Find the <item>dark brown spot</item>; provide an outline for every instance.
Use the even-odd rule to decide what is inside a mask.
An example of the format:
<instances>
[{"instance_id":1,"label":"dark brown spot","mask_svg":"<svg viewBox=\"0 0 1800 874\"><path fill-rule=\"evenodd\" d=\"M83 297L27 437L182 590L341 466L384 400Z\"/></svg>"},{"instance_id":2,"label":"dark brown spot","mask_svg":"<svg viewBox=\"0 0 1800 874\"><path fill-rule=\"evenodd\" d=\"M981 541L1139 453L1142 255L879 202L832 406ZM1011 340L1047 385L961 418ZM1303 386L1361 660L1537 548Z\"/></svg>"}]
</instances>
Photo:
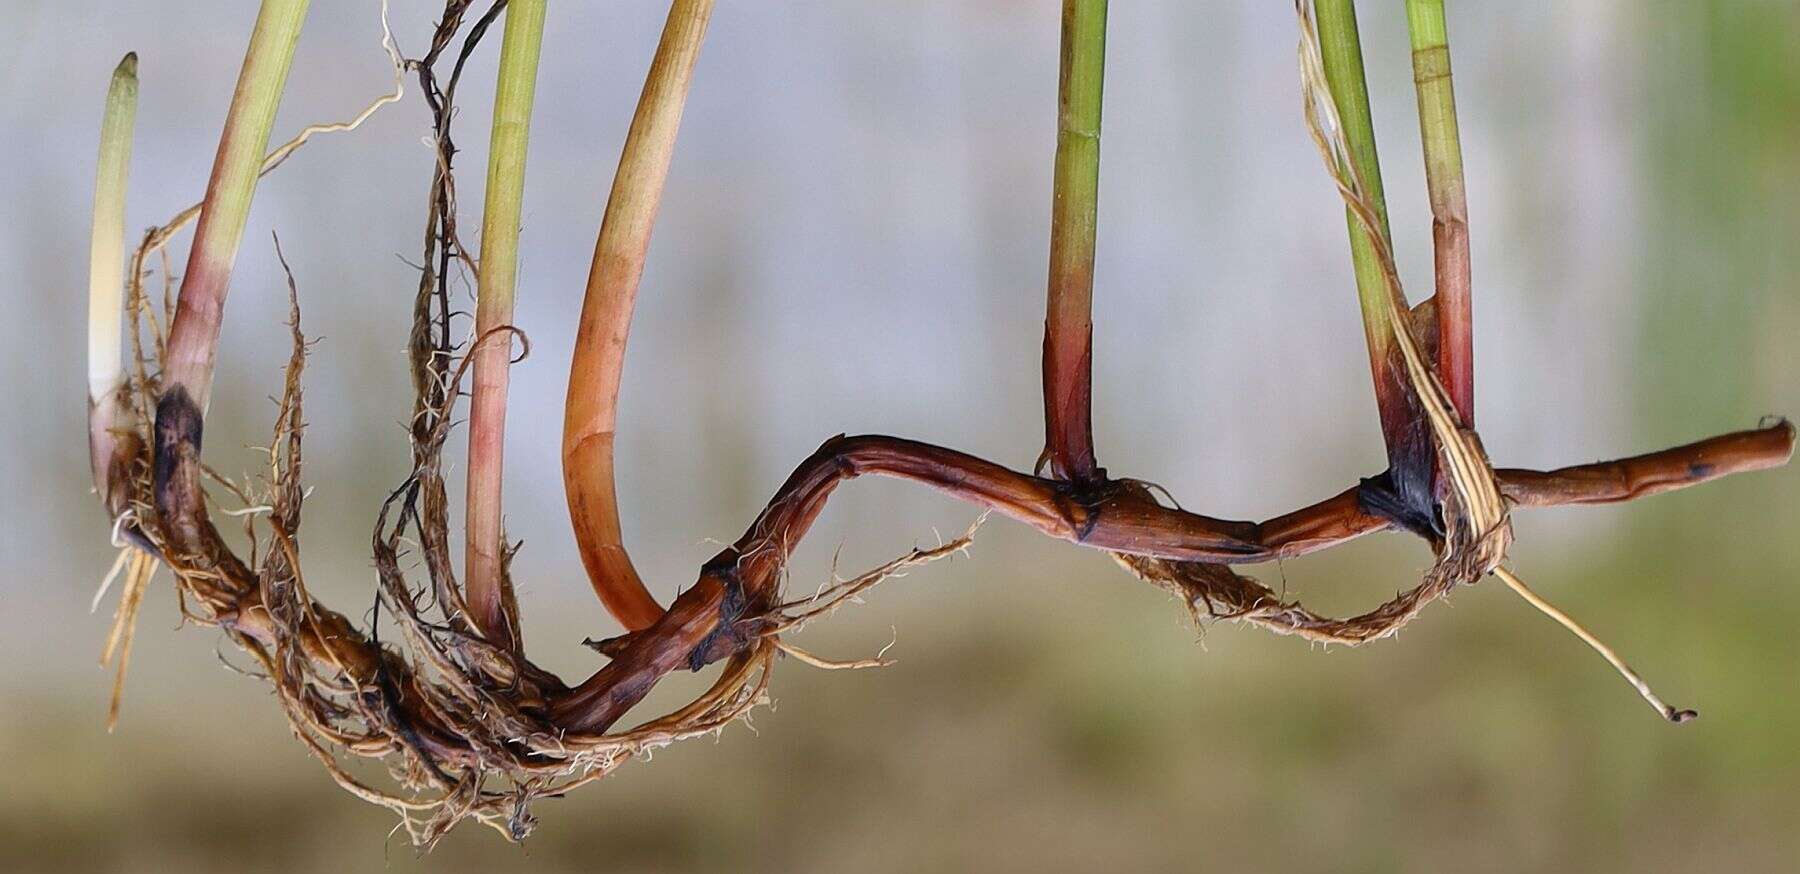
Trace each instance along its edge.
<instances>
[{"instance_id":1,"label":"dark brown spot","mask_svg":"<svg viewBox=\"0 0 1800 874\"><path fill-rule=\"evenodd\" d=\"M1356 491L1358 508L1368 514L1388 520L1396 525L1429 541L1441 540L1444 536L1444 528L1435 499L1431 498L1428 483L1411 482L1410 488L1396 486L1396 479L1390 470L1361 480Z\"/></svg>"},{"instance_id":2,"label":"dark brown spot","mask_svg":"<svg viewBox=\"0 0 1800 874\"><path fill-rule=\"evenodd\" d=\"M688 653L688 670L697 672L712 662L725 658L743 649L750 642L736 625L738 619L745 613L748 602L740 576L734 566L715 572L723 582L724 594L718 607L719 621L713 630Z\"/></svg>"},{"instance_id":3,"label":"dark brown spot","mask_svg":"<svg viewBox=\"0 0 1800 874\"><path fill-rule=\"evenodd\" d=\"M167 520L177 520L203 513L198 461L202 442L204 417L184 387L177 384L164 392L157 405L154 433L153 470L153 496L158 512Z\"/></svg>"}]
</instances>

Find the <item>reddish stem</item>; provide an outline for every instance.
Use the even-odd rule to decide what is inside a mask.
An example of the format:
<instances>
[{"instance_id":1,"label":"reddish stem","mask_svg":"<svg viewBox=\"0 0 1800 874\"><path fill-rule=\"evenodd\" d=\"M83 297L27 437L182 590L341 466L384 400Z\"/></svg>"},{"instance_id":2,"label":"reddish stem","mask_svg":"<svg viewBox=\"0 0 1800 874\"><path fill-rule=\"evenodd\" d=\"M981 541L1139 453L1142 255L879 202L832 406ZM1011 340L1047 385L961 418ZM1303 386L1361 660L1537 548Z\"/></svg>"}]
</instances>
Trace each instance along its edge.
<instances>
[{"instance_id":1,"label":"reddish stem","mask_svg":"<svg viewBox=\"0 0 1800 874\"><path fill-rule=\"evenodd\" d=\"M1048 473L1055 479L1082 482L1092 482L1103 478L1098 465L1093 442L1091 419L1091 352L1092 322L1085 317L1059 317L1052 315L1047 321L1043 350L1043 367ZM1073 283L1074 279L1062 276L1061 281ZM1091 286L1091 274L1084 280Z\"/></svg>"},{"instance_id":2,"label":"reddish stem","mask_svg":"<svg viewBox=\"0 0 1800 874\"><path fill-rule=\"evenodd\" d=\"M504 447L515 306L518 254L527 147L545 19L545 0L514 0L507 5L492 123L479 264L474 346L469 350L472 366L466 493L465 591L472 622L488 639L505 650L520 647L517 602L507 572L507 546L503 520Z\"/></svg>"},{"instance_id":3,"label":"reddish stem","mask_svg":"<svg viewBox=\"0 0 1800 874\"><path fill-rule=\"evenodd\" d=\"M1107 3L1103 0L1064 0L1060 38L1057 147L1055 152L1048 285L1043 362L1046 439L1045 455L1052 478L1082 483L1102 483L1105 478L1096 461L1091 424L1092 366L1092 311Z\"/></svg>"},{"instance_id":4,"label":"reddish stem","mask_svg":"<svg viewBox=\"0 0 1800 874\"><path fill-rule=\"evenodd\" d=\"M1792 455L1796 438L1795 426L1784 419L1757 429L1730 433L1644 455L1563 468L1545 472L1516 469L1496 470L1504 495L1520 506L1538 507L1571 504L1598 504L1628 501L1707 482L1731 474L1782 467Z\"/></svg>"},{"instance_id":5,"label":"reddish stem","mask_svg":"<svg viewBox=\"0 0 1800 874\"><path fill-rule=\"evenodd\" d=\"M1473 359L1468 208L1443 0L1408 0L1407 6L1413 76L1416 89L1421 138L1433 222L1436 322L1432 327L1437 338L1436 369L1464 427L1473 427Z\"/></svg>"},{"instance_id":6,"label":"reddish stem","mask_svg":"<svg viewBox=\"0 0 1800 874\"><path fill-rule=\"evenodd\" d=\"M614 480L614 454L618 396L631 317L694 66L713 8L712 0L674 0L624 146L596 244L577 334L566 403L562 451L566 496L578 546L592 586L605 608L629 630L644 629L664 612L645 587L624 546Z\"/></svg>"},{"instance_id":7,"label":"reddish stem","mask_svg":"<svg viewBox=\"0 0 1800 874\"><path fill-rule=\"evenodd\" d=\"M1361 510L1356 488L1263 523L1220 520L1159 506L1142 487L1124 481L1097 497L1081 496L1073 484L1023 474L954 450L888 436L868 435L830 439L796 469L741 538L706 564L697 583L678 597L665 616L624 640L611 663L552 704L553 721L570 731L603 731L640 700L661 676L684 665L695 669L741 648L749 633L733 624L774 602L787 558L841 482L867 473L910 480L1023 522L1047 535L1098 549L1190 561L1242 563L1305 555L1390 526L1390 521ZM1779 466L1793 453L1794 426L1784 421L1762 429L1729 434L1643 456L1549 471L1498 470L1505 495L1524 506L1617 501L1692 485L1728 474Z\"/></svg>"}]
</instances>

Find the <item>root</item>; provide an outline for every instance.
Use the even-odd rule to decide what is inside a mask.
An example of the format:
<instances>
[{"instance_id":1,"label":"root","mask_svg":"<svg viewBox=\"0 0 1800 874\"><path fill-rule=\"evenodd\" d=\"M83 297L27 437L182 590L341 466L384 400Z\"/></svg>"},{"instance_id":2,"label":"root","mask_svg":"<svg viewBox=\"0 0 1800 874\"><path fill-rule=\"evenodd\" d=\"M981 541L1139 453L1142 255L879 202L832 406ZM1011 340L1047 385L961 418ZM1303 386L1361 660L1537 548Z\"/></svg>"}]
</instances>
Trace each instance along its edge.
<instances>
[{"instance_id":1,"label":"root","mask_svg":"<svg viewBox=\"0 0 1800 874\"><path fill-rule=\"evenodd\" d=\"M143 457L132 460L130 517L120 522L151 547L124 560L125 587L107 656L117 655L122 683L133 619L157 558L170 566L189 618L222 629L270 682L295 734L345 791L395 813L412 842L428 848L462 820L477 821L516 841L531 833L531 803L600 779L632 757L684 739L717 733L764 701L774 659L784 650L811 664L834 664L787 645L780 637L855 600L860 593L913 567L966 551L972 534L909 554L798 601L778 597L786 558L799 532L759 523L715 571L755 580L733 597L702 603L690 632L645 636L622 650L599 676L624 678L604 686L599 709L568 704L579 691L510 650L490 644L466 622L466 607L453 577L440 463L467 356L446 362L429 346L415 347L415 372L449 368L426 384L412 432L414 469L381 509L373 542L377 575L375 610L366 631L313 599L303 573L298 535L303 505L304 372L310 341L301 331L297 284L288 272L290 348L263 469L256 478L234 483L208 474L186 432L167 435L156 450L150 417L142 421ZM694 668L723 661L716 681L690 704L625 730L608 729L667 669ZM251 511L239 514L250 543L244 559L228 549L208 516L206 488L222 489ZM350 777L346 757L370 757L386 761L394 785L384 788ZM427 294L415 315L426 330L439 323L438 296ZM420 586L403 571L403 559L422 556L427 585ZM158 466L169 466L160 476L188 486L157 501ZM155 378L137 380L135 402L152 407ZM277 238L277 258L289 269Z\"/></svg>"},{"instance_id":2,"label":"root","mask_svg":"<svg viewBox=\"0 0 1800 874\"><path fill-rule=\"evenodd\" d=\"M121 560L126 563L124 588L100 660L101 667L112 664L116 656L117 664L109 701L106 729L110 733L115 729L119 719L124 688L129 666L135 627L144 594L157 566L153 557L137 549L128 548L121 551Z\"/></svg>"},{"instance_id":3,"label":"root","mask_svg":"<svg viewBox=\"0 0 1800 874\"><path fill-rule=\"evenodd\" d=\"M800 630L813 620L828 617L847 604L859 601L862 593L889 579L903 576L912 568L957 555L967 555L975 534L988 518L984 512L958 537L928 549L914 548L907 554L848 580L834 577L833 582L808 598L778 605L770 612L773 617L761 632L769 636Z\"/></svg>"},{"instance_id":4,"label":"root","mask_svg":"<svg viewBox=\"0 0 1800 874\"><path fill-rule=\"evenodd\" d=\"M1662 717L1675 724L1688 722L1698 717L1698 712L1690 709L1677 709L1667 704L1655 693L1644 679L1637 673L1611 648L1569 615L1541 597L1508 568L1501 566L1494 569L1495 574L1533 607L1556 621L1601 655Z\"/></svg>"}]
</instances>

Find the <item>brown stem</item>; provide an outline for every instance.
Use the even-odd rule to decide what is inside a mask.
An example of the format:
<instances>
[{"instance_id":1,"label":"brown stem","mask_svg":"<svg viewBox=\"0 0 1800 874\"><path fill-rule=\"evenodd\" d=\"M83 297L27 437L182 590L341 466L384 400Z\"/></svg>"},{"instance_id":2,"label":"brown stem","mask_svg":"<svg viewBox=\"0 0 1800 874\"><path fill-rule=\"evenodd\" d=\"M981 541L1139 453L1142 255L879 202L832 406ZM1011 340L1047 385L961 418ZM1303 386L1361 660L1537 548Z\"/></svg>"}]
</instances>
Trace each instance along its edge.
<instances>
[{"instance_id":1,"label":"brown stem","mask_svg":"<svg viewBox=\"0 0 1800 874\"><path fill-rule=\"evenodd\" d=\"M656 682L679 667L688 666L696 669L706 663L691 664L693 657L725 619L723 608L733 584L716 571L704 570L696 584L685 591L652 624L627 636L613 660L577 687L551 702L551 721L565 731L602 733L647 695Z\"/></svg>"},{"instance_id":2,"label":"brown stem","mask_svg":"<svg viewBox=\"0 0 1800 874\"><path fill-rule=\"evenodd\" d=\"M1792 455L1796 434L1794 425L1786 420L1778 420L1764 427L1722 435L1644 455L1563 468L1546 472L1515 469L1496 470L1504 495L1518 505L1535 507L1571 504L1596 504L1622 502L1691 486L1732 474L1768 469L1784 465Z\"/></svg>"},{"instance_id":3,"label":"brown stem","mask_svg":"<svg viewBox=\"0 0 1800 874\"><path fill-rule=\"evenodd\" d=\"M661 677L681 667L696 668L743 648L751 635L734 623L773 601L785 558L812 524L839 482L867 473L914 480L1018 519L1050 535L1115 552L1128 545L1154 555L1201 557L1210 561L1245 559L1241 537L1254 537L1261 545L1249 551L1263 559L1301 555L1389 526L1385 520L1358 511L1356 489L1261 524L1222 522L1158 507L1130 488L1091 507L1070 502L1070 485L1026 475L947 449L888 436L834 437L798 467L742 537L703 567L700 577L656 622L613 647L614 660L571 691L551 688L550 721L570 732L602 732L640 700ZM1525 506L1626 500L1737 473L1778 466L1792 454L1796 429L1784 420L1760 429L1725 435L1649 455L1550 471L1505 470L1498 472L1507 496ZM298 642L307 657L342 670L356 685L369 685L381 670L403 679L410 676L396 658L369 642L341 615L316 606ZM264 591L241 564L226 562L198 577L183 577L218 608L218 623L273 650L283 639L263 602ZM422 710L403 684L395 702L426 752L441 761L469 767L479 766L432 713Z\"/></svg>"},{"instance_id":4,"label":"brown stem","mask_svg":"<svg viewBox=\"0 0 1800 874\"><path fill-rule=\"evenodd\" d=\"M1081 493L1071 484L1020 473L958 451L880 434L830 439L794 471L739 541L710 560L699 578L654 625L629 637L616 659L552 706L557 723L572 731L602 731L645 695L658 678L684 664L697 667L736 650L731 637L706 647L707 638L734 621L748 606L773 604L788 554L806 533L839 483L867 473L915 481L1027 524L1053 537L1114 552L1155 554L1191 560L1241 561L1270 559L1271 553L1244 539L1254 534L1255 524L1212 519L1160 506L1143 487L1121 482Z\"/></svg>"},{"instance_id":5,"label":"brown stem","mask_svg":"<svg viewBox=\"0 0 1800 874\"><path fill-rule=\"evenodd\" d=\"M614 449L620 381L632 313L694 66L713 7L713 0L674 0L625 143L597 241L572 360L562 446L565 487L571 519L585 569L602 605L629 630L641 630L656 622L663 611L645 587L624 546L614 480Z\"/></svg>"},{"instance_id":6,"label":"brown stem","mask_svg":"<svg viewBox=\"0 0 1800 874\"><path fill-rule=\"evenodd\" d=\"M1352 487L1330 498L1261 523L1257 527L1258 541L1281 559L1296 557L1325 549L1364 535L1389 528L1392 523L1387 519L1367 512L1362 504L1360 487Z\"/></svg>"},{"instance_id":7,"label":"brown stem","mask_svg":"<svg viewBox=\"0 0 1800 874\"><path fill-rule=\"evenodd\" d=\"M570 731L603 731L638 702L661 676L685 665L694 669L738 650L747 639L732 623L774 600L785 562L839 483L866 473L911 480L1027 524L1049 536L1111 552L1182 561L1245 563L1305 555L1390 526L1390 521L1362 510L1357 488L1262 523L1220 520L1162 507L1141 487L1124 480L1103 492L1017 472L961 452L901 438L865 435L830 439L796 469L741 538L707 563L698 579L657 622L608 648L615 660L552 704L553 721ZM1725 475L1779 466L1792 454L1795 428L1784 420L1762 429L1725 435L1649 455L1550 471L1498 470L1504 494L1523 506L1620 501L1696 484Z\"/></svg>"},{"instance_id":8,"label":"brown stem","mask_svg":"<svg viewBox=\"0 0 1800 874\"><path fill-rule=\"evenodd\" d=\"M1268 559L1271 553L1256 543L1255 523L1215 519L1161 506L1146 488L1130 482L1110 483L1101 488L1087 488L1021 473L955 450L895 437L868 435L829 440L791 476L739 546L776 545L783 552L803 535L838 482L867 473L917 482L1026 524L1049 536L1110 551L1149 554L1182 559L1238 562Z\"/></svg>"},{"instance_id":9,"label":"brown stem","mask_svg":"<svg viewBox=\"0 0 1800 874\"><path fill-rule=\"evenodd\" d=\"M1796 437L1794 424L1781 419L1763 427L1720 435L1653 453L1544 471L1506 467L1494 471L1503 495L1517 506L1532 507L1623 502L1692 486L1730 475L1781 467L1792 457ZM1335 496L1256 525L1254 541L1282 559L1318 551L1391 526L1391 521L1366 510L1357 486Z\"/></svg>"},{"instance_id":10,"label":"brown stem","mask_svg":"<svg viewBox=\"0 0 1800 874\"><path fill-rule=\"evenodd\" d=\"M797 468L741 538L706 564L698 580L649 626L607 648L614 660L571 690L524 664L547 699L549 724L569 733L602 733L638 702L661 677L683 666L693 669L746 649L759 631L758 622L777 599L783 564L840 482L867 473L913 480L1025 522L1049 535L1109 551L1210 561L1251 561L1305 554L1387 526L1388 521L1361 511L1356 488L1261 524L1221 521L1159 507L1144 488L1126 480L1105 492L1023 474L952 450L887 436L833 437ZM1525 506L1626 500L1735 473L1778 466L1792 454L1796 429L1782 420L1760 429L1721 436L1649 455L1546 472L1511 470L1498 472L1507 496ZM307 658L341 673L359 688L385 682L399 723L408 728L409 742L438 762L476 769L484 763L435 712L423 707L412 675L398 657L367 641L342 615L314 606L296 641ZM212 604L217 623L270 651L281 647L287 633L273 623L265 600L269 590L227 552L224 559L180 574L190 592ZM199 476L196 463L168 481ZM391 749L369 747L375 756Z\"/></svg>"},{"instance_id":11,"label":"brown stem","mask_svg":"<svg viewBox=\"0 0 1800 874\"><path fill-rule=\"evenodd\" d=\"M377 686L382 675L401 679L390 704L400 714L413 739L434 761L477 770L486 764L460 740L454 727L444 725L438 715L418 705L423 696L413 688L414 677L397 654L366 639L344 615L314 604L308 622L297 624L298 640L289 638L290 631L278 627L264 603L260 589L252 589L238 596L234 605L220 612L213 620L230 633L246 638L269 652L280 651L284 645L297 645L302 655L321 665L328 665L357 687Z\"/></svg>"}]
</instances>

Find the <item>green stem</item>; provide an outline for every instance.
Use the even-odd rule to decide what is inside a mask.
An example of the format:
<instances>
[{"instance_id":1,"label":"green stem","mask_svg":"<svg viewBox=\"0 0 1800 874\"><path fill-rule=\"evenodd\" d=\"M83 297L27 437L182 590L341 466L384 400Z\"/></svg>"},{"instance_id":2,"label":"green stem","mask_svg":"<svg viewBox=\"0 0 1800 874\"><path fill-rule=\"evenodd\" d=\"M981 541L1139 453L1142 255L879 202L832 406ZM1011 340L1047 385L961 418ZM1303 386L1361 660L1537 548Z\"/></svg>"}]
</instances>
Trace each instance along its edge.
<instances>
[{"instance_id":1,"label":"green stem","mask_svg":"<svg viewBox=\"0 0 1800 874\"><path fill-rule=\"evenodd\" d=\"M165 398L172 392L183 394L202 416L209 400L219 331L231 273L257 183L272 124L281 99L309 0L263 0L224 126L178 298L177 311L170 329L163 378Z\"/></svg>"},{"instance_id":2,"label":"green stem","mask_svg":"<svg viewBox=\"0 0 1800 874\"><path fill-rule=\"evenodd\" d=\"M1464 425L1472 427L1474 410L1470 256L1466 194L1443 0L1405 0L1425 165L1433 222L1437 347L1437 369Z\"/></svg>"},{"instance_id":3,"label":"green stem","mask_svg":"<svg viewBox=\"0 0 1800 874\"><path fill-rule=\"evenodd\" d=\"M123 312L125 205L128 174L138 96L137 55L128 52L114 70L105 103L97 165L91 233L88 344L88 381L90 460L96 490L110 510L116 504L113 475L119 440L115 430L130 425L130 408L120 396L123 374L121 325Z\"/></svg>"},{"instance_id":4,"label":"green stem","mask_svg":"<svg viewBox=\"0 0 1800 874\"><path fill-rule=\"evenodd\" d=\"M1400 327L1393 321L1387 296L1398 293L1388 283L1376 250L1377 242L1349 209L1345 212L1381 427L1387 449L1392 485L1406 505L1421 509L1433 506L1430 491L1434 460L1428 425L1413 396L1403 359L1394 338ZM1314 5L1324 71L1355 170L1362 180L1367 200L1379 219L1382 246L1388 247L1390 234L1354 4L1354 0L1315 0ZM1405 301L1398 301L1398 310L1405 312Z\"/></svg>"},{"instance_id":5,"label":"green stem","mask_svg":"<svg viewBox=\"0 0 1800 874\"><path fill-rule=\"evenodd\" d=\"M1094 272L1107 5L1106 0L1064 0L1059 67L1058 129L1054 171L1047 314L1043 354L1044 397L1046 420L1046 453L1053 478L1085 482L1100 476L1094 451L1091 421L1092 302Z\"/></svg>"},{"instance_id":6,"label":"green stem","mask_svg":"<svg viewBox=\"0 0 1800 874\"><path fill-rule=\"evenodd\" d=\"M504 570L505 550L502 510L504 436L516 284L518 243L528 137L545 20L546 0L512 0L507 6L494 107L477 284L476 343L470 354L473 365L466 502L466 596L473 623L493 642L511 648L518 646L516 606Z\"/></svg>"},{"instance_id":7,"label":"green stem","mask_svg":"<svg viewBox=\"0 0 1800 874\"><path fill-rule=\"evenodd\" d=\"M263 0L223 130L165 345L153 438L153 498L166 550L207 563L230 560L208 516L200 463L205 413L209 402L217 345L230 276L255 190L274 115L278 107L309 0Z\"/></svg>"}]
</instances>

